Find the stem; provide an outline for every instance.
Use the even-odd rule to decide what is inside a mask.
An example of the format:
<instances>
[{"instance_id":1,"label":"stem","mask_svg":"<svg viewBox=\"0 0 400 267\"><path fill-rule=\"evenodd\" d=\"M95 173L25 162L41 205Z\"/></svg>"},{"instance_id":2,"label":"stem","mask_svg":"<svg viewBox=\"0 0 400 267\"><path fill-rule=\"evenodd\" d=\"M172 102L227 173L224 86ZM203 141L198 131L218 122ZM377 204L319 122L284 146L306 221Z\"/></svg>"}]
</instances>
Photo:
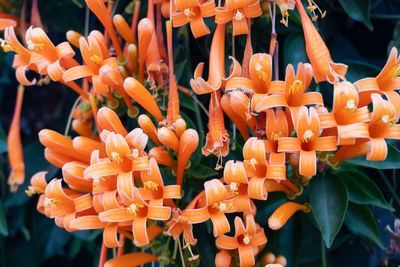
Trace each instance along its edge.
<instances>
[{"instance_id":1,"label":"stem","mask_svg":"<svg viewBox=\"0 0 400 267\"><path fill-rule=\"evenodd\" d=\"M66 128L64 134L64 136L68 136L68 134L71 124L73 116L74 111L79 103L81 99L81 96L79 96L75 101L70 112L67 123Z\"/></svg>"},{"instance_id":2,"label":"stem","mask_svg":"<svg viewBox=\"0 0 400 267\"><path fill-rule=\"evenodd\" d=\"M388 188L397 204L400 206L400 199L397 195L395 190L382 170L378 170L379 173L383 179Z\"/></svg>"},{"instance_id":3,"label":"stem","mask_svg":"<svg viewBox=\"0 0 400 267\"><path fill-rule=\"evenodd\" d=\"M182 265L184 267L185 267L185 263L183 255L182 248L180 240L180 237L177 238L178 242L178 245L181 259Z\"/></svg>"},{"instance_id":4,"label":"stem","mask_svg":"<svg viewBox=\"0 0 400 267\"><path fill-rule=\"evenodd\" d=\"M323 238L321 234L321 266L323 267L327 267L326 252L325 244Z\"/></svg>"},{"instance_id":5,"label":"stem","mask_svg":"<svg viewBox=\"0 0 400 267\"><path fill-rule=\"evenodd\" d=\"M103 267L106 261L107 255L107 246L106 248L105 244L103 240L102 243L101 251L99 259L99 263L98 267Z\"/></svg>"}]
</instances>

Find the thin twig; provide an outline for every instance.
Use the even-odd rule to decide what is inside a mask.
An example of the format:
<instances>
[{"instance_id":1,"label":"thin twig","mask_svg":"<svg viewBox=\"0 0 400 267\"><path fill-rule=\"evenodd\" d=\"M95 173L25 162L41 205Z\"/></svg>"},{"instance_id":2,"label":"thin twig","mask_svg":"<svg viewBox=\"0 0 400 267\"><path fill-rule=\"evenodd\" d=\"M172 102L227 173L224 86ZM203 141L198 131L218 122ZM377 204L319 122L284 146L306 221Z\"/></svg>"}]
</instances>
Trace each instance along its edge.
<instances>
[{"instance_id":1,"label":"thin twig","mask_svg":"<svg viewBox=\"0 0 400 267\"><path fill-rule=\"evenodd\" d=\"M183 255L182 248L179 236L177 239L178 241L178 245L181 259L182 263L182 266L185 267L185 264Z\"/></svg>"},{"instance_id":2,"label":"thin twig","mask_svg":"<svg viewBox=\"0 0 400 267\"><path fill-rule=\"evenodd\" d=\"M84 31L84 35L87 36L88 36L89 30L89 21L90 11L87 5L84 7L86 8L85 11L85 18Z\"/></svg>"},{"instance_id":3,"label":"thin twig","mask_svg":"<svg viewBox=\"0 0 400 267\"><path fill-rule=\"evenodd\" d=\"M75 101L71 109L68 119L65 131L64 132L64 136L68 136L69 130L71 125L73 114L75 109L79 103L81 99L81 96L79 96Z\"/></svg>"},{"instance_id":4,"label":"thin twig","mask_svg":"<svg viewBox=\"0 0 400 267\"><path fill-rule=\"evenodd\" d=\"M327 265L326 252L325 245L322 235L321 236L321 266L323 267L327 267Z\"/></svg>"}]
</instances>

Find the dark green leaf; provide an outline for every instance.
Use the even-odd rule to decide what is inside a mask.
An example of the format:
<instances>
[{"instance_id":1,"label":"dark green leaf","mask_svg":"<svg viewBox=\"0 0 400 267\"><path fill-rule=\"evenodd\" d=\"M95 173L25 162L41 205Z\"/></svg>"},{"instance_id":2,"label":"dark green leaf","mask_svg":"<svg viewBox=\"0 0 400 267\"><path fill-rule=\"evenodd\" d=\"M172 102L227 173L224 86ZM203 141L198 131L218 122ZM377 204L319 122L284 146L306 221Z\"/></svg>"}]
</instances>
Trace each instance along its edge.
<instances>
[{"instance_id":1,"label":"dark green leaf","mask_svg":"<svg viewBox=\"0 0 400 267\"><path fill-rule=\"evenodd\" d=\"M366 176L360 173L353 171L348 171L344 172L340 172L338 175L345 185L346 186L350 201L359 204L368 204L378 206L390 210L395 210L387 202L383 196L378 186L370 179Z\"/></svg>"},{"instance_id":2,"label":"dark green leaf","mask_svg":"<svg viewBox=\"0 0 400 267\"><path fill-rule=\"evenodd\" d=\"M297 68L297 64L300 62L308 62L308 58L306 53L305 44L304 38L302 34L296 34L298 33L294 34L289 34L284 44L284 54L283 52L284 65L292 64L293 65L296 70Z\"/></svg>"},{"instance_id":3,"label":"dark green leaf","mask_svg":"<svg viewBox=\"0 0 400 267\"><path fill-rule=\"evenodd\" d=\"M368 29L372 31L373 27L370 20L370 0L339 0L339 1L343 8L350 17L355 20L363 23Z\"/></svg>"},{"instance_id":4,"label":"dark green leaf","mask_svg":"<svg viewBox=\"0 0 400 267\"><path fill-rule=\"evenodd\" d=\"M374 77L380 72L379 68L374 65L364 62L359 61L355 61L343 60L342 62L348 66L348 71L346 74L346 79L347 79L351 82L355 82L361 79L368 77Z\"/></svg>"},{"instance_id":5,"label":"dark green leaf","mask_svg":"<svg viewBox=\"0 0 400 267\"><path fill-rule=\"evenodd\" d=\"M7 137L2 127L0 125L0 153L1 153L7 152L8 148L7 150Z\"/></svg>"},{"instance_id":6,"label":"dark green leaf","mask_svg":"<svg viewBox=\"0 0 400 267\"><path fill-rule=\"evenodd\" d=\"M376 243L379 247L383 249L384 247L380 239L378 228L376 221L368 207L366 205L362 205L350 204L345 218L345 224L348 228L351 231L355 234L364 236Z\"/></svg>"},{"instance_id":7,"label":"dark green leaf","mask_svg":"<svg viewBox=\"0 0 400 267\"><path fill-rule=\"evenodd\" d=\"M177 82L179 82L182 77L182 73L183 74L185 69L187 65L187 58L184 59L184 60L178 63L174 64L174 72L176 79Z\"/></svg>"},{"instance_id":8,"label":"dark green leaf","mask_svg":"<svg viewBox=\"0 0 400 267\"><path fill-rule=\"evenodd\" d=\"M332 244L333 240L340 229L347 209L348 199L346 188L342 182L334 177L330 176L315 176L310 183L310 200L312 207L312 212L319 226L326 245L329 248Z\"/></svg>"},{"instance_id":9,"label":"dark green leaf","mask_svg":"<svg viewBox=\"0 0 400 267\"><path fill-rule=\"evenodd\" d=\"M393 146L389 144L388 145L388 151L386 159L383 161L370 161L366 160L365 156L361 156L344 161L352 164L361 166L366 167L378 169L395 169L400 168L400 151L398 150Z\"/></svg>"},{"instance_id":10,"label":"dark green leaf","mask_svg":"<svg viewBox=\"0 0 400 267\"><path fill-rule=\"evenodd\" d=\"M3 236L8 236L8 229L6 217L4 211L2 207L2 204L0 200L0 234L5 235Z\"/></svg>"},{"instance_id":11,"label":"dark green leaf","mask_svg":"<svg viewBox=\"0 0 400 267\"><path fill-rule=\"evenodd\" d=\"M47 244L45 248L45 254L44 254L46 259L50 258L55 255L59 252L61 248L62 248L67 244L71 237L71 235L64 229L58 227L54 225L54 226L51 230L50 236Z\"/></svg>"},{"instance_id":12,"label":"dark green leaf","mask_svg":"<svg viewBox=\"0 0 400 267\"><path fill-rule=\"evenodd\" d=\"M209 177L214 176L218 174L215 170L207 166L200 164L195 168L190 170L190 174L194 177L196 178L205 179Z\"/></svg>"}]
</instances>

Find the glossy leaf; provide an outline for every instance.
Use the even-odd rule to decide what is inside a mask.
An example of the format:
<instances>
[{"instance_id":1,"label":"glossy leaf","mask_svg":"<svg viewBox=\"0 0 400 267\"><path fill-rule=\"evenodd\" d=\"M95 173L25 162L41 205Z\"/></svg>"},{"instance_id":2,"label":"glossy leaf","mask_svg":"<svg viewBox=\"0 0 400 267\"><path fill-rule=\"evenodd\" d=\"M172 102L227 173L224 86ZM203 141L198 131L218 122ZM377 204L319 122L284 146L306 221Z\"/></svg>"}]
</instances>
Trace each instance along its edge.
<instances>
[{"instance_id":1,"label":"glossy leaf","mask_svg":"<svg viewBox=\"0 0 400 267\"><path fill-rule=\"evenodd\" d=\"M377 224L369 208L365 205L349 204L348 209L345 220L345 224L354 234L359 235L365 236L376 244L383 249L384 247L382 243L380 238Z\"/></svg>"},{"instance_id":2,"label":"glossy leaf","mask_svg":"<svg viewBox=\"0 0 400 267\"><path fill-rule=\"evenodd\" d=\"M310 200L312 207L312 213L316 220L320 228L325 243L328 248L332 245L333 240L339 231L342 225L345 213L346 213L348 202L348 198L346 189L343 183L338 179L332 176L315 176L310 183Z\"/></svg>"},{"instance_id":3,"label":"glossy leaf","mask_svg":"<svg viewBox=\"0 0 400 267\"><path fill-rule=\"evenodd\" d=\"M390 210L395 210L390 205L385 199L382 193L377 185L370 179L366 176L360 173L353 171L345 171L347 172L342 172L338 175L345 185L346 186L349 198L350 201L359 204L368 204L378 206Z\"/></svg>"},{"instance_id":4,"label":"glossy leaf","mask_svg":"<svg viewBox=\"0 0 400 267\"><path fill-rule=\"evenodd\" d=\"M308 62L308 58L306 53L305 44L304 38L302 34L290 34L285 41L284 46L284 51L283 55L284 65L291 64L293 65L296 70L297 68L297 64L300 62Z\"/></svg>"},{"instance_id":5,"label":"glossy leaf","mask_svg":"<svg viewBox=\"0 0 400 267\"><path fill-rule=\"evenodd\" d=\"M370 17L370 0L354 0L350 1L346 0L339 0L339 1L343 8L350 17L355 20L363 23L368 29L372 31L373 29L372 22L371 24Z\"/></svg>"},{"instance_id":6,"label":"glossy leaf","mask_svg":"<svg viewBox=\"0 0 400 267\"><path fill-rule=\"evenodd\" d=\"M365 156L358 157L350 159L344 162L346 162L356 165L366 167L378 169L393 169L400 168L400 151L393 146L389 144L388 145L388 151L386 159L383 161L370 161L366 160Z\"/></svg>"},{"instance_id":7,"label":"glossy leaf","mask_svg":"<svg viewBox=\"0 0 400 267\"><path fill-rule=\"evenodd\" d=\"M190 173L193 177L203 179L205 179L209 177L214 176L218 174L215 170L207 166L201 164L196 167L197 168L191 169Z\"/></svg>"}]
</instances>

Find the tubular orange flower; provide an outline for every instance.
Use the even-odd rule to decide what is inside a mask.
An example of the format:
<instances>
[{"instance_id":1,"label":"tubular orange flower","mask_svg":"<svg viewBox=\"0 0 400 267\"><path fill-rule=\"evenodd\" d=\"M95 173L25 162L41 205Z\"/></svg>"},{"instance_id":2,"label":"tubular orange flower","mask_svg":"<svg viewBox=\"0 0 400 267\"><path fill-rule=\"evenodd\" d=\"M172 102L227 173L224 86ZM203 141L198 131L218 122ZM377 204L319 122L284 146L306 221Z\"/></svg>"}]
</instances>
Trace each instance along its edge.
<instances>
[{"instance_id":1,"label":"tubular orange flower","mask_svg":"<svg viewBox=\"0 0 400 267\"><path fill-rule=\"evenodd\" d=\"M162 145L159 140L157 136L157 130L151 119L147 116L147 115L143 114L138 117L138 123L139 125L142 129L151 139L157 146L161 146Z\"/></svg>"},{"instance_id":2,"label":"tubular orange flower","mask_svg":"<svg viewBox=\"0 0 400 267\"><path fill-rule=\"evenodd\" d=\"M304 106L299 109L297 122L296 126L297 138L285 137L278 139L278 152L300 152L300 158L299 160L300 164L299 169L300 175L307 176L312 176L316 174L316 166L317 160L316 155L316 151L332 151L336 150L336 142L337 140L335 136L319 137L320 129L320 124L317 111L312 106L309 110Z\"/></svg>"},{"instance_id":3,"label":"tubular orange flower","mask_svg":"<svg viewBox=\"0 0 400 267\"><path fill-rule=\"evenodd\" d=\"M0 18L0 30L3 30L8 27L14 27L18 25L16 24L18 24L16 20L4 18Z\"/></svg>"},{"instance_id":4,"label":"tubular orange flower","mask_svg":"<svg viewBox=\"0 0 400 267\"><path fill-rule=\"evenodd\" d=\"M188 161L190 157L196 149L198 145L199 139L197 131L196 131L192 129L187 129L182 135L179 142L178 164L177 169L177 183L178 185L182 185L184 170Z\"/></svg>"},{"instance_id":5,"label":"tubular orange flower","mask_svg":"<svg viewBox=\"0 0 400 267\"><path fill-rule=\"evenodd\" d=\"M245 141L249 138L249 135L248 130L246 125L246 121L245 121L237 114L233 108L233 107L230 102L230 95L228 94L224 94L221 99L220 103L222 108L224 112L231 120L236 126L243 137Z\"/></svg>"},{"instance_id":6,"label":"tubular orange flower","mask_svg":"<svg viewBox=\"0 0 400 267\"><path fill-rule=\"evenodd\" d=\"M123 38L127 43L131 44L135 43L135 38L129 26L123 17L119 14L118 14L113 17L113 23L115 27L118 32Z\"/></svg>"},{"instance_id":7,"label":"tubular orange flower","mask_svg":"<svg viewBox=\"0 0 400 267\"><path fill-rule=\"evenodd\" d=\"M169 153L161 147L155 147L151 149L148 154L149 156L150 157L155 159L159 165L163 165L168 166L172 168L175 172L177 167L176 167L175 163Z\"/></svg>"},{"instance_id":8,"label":"tubular orange flower","mask_svg":"<svg viewBox=\"0 0 400 267\"><path fill-rule=\"evenodd\" d=\"M78 48L80 47L79 43L79 39L84 36L82 35L76 31L70 30L66 33L66 38L74 47Z\"/></svg>"},{"instance_id":9,"label":"tubular orange flower","mask_svg":"<svg viewBox=\"0 0 400 267\"><path fill-rule=\"evenodd\" d=\"M137 102L145 109L156 118L159 122L163 120L163 117L159 108L155 100L150 93L140 82L133 78L130 77L124 80L124 87L128 95L134 99Z\"/></svg>"},{"instance_id":10,"label":"tubular orange flower","mask_svg":"<svg viewBox=\"0 0 400 267\"><path fill-rule=\"evenodd\" d=\"M268 220L268 224L271 229L276 230L280 229L292 216L295 213L300 210L302 210L306 212L310 212L311 207L310 205L306 205L300 204L293 202L287 202L282 205L276 210L274 212L269 218Z\"/></svg>"},{"instance_id":11,"label":"tubular orange flower","mask_svg":"<svg viewBox=\"0 0 400 267\"><path fill-rule=\"evenodd\" d=\"M141 252L134 252L110 259L104 265L104 267L127 267L132 266L132 262L134 262L136 266L152 262L157 261L159 256L153 254Z\"/></svg>"},{"instance_id":12,"label":"tubular orange flower","mask_svg":"<svg viewBox=\"0 0 400 267\"><path fill-rule=\"evenodd\" d=\"M205 221L211 218L213 225L213 232L214 236L219 236L230 231L229 223L225 215L225 213L235 212L234 199L227 199L227 191L225 187L222 182L217 179L213 179L204 183L205 191L205 199L203 198L200 199L201 202L196 205L201 207L194 209L187 209L186 213L189 223L200 223Z\"/></svg>"},{"instance_id":13,"label":"tubular orange flower","mask_svg":"<svg viewBox=\"0 0 400 267\"><path fill-rule=\"evenodd\" d=\"M246 123L253 132L255 131L256 123L256 119L254 115L251 111L251 107L249 98L243 92L238 90L233 90L235 91L230 91L228 92L230 96L230 103L234 108L235 106L234 111L242 120L246 122ZM227 84L228 85L229 81Z\"/></svg>"},{"instance_id":14,"label":"tubular orange flower","mask_svg":"<svg viewBox=\"0 0 400 267\"><path fill-rule=\"evenodd\" d=\"M179 118L175 121L174 126L175 132L178 138L181 138L182 134L186 131L186 127L187 127L185 120L181 119L183 118Z\"/></svg>"},{"instance_id":15,"label":"tubular orange flower","mask_svg":"<svg viewBox=\"0 0 400 267\"><path fill-rule=\"evenodd\" d=\"M215 4L214 0L203 1L189 0L179 0L175 2L177 10L171 14L174 27L179 27L189 23L194 37L197 38L205 35L210 33L209 29L204 22L203 17L209 17L214 16L215 12Z\"/></svg>"},{"instance_id":16,"label":"tubular orange flower","mask_svg":"<svg viewBox=\"0 0 400 267\"><path fill-rule=\"evenodd\" d=\"M100 126L102 129L115 132L125 137L128 133L125 128L122 124L117 114L109 108L107 107L103 107L98 110L97 115L97 121Z\"/></svg>"},{"instance_id":17,"label":"tubular orange flower","mask_svg":"<svg viewBox=\"0 0 400 267\"><path fill-rule=\"evenodd\" d=\"M44 193L47 186L47 183L45 177L47 173L47 172L42 171L44 172L39 172L34 174L31 178L31 184L25 192L30 198L33 194L38 194L39 196L38 202L36 207L39 212L48 216L48 213L45 213L44 201L45 199Z\"/></svg>"},{"instance_id":18,"label":"tubular orange flower","mask_svg":"<svg viewBox=\"0 0 400 267\"><path fill-rule=\"evenodd\" d=\"M267 239L264 233L264 231L259 225L255 223L253 216L249 214L245 214L246 227L242 220L238 217L235 218L235 236L231 237L223 235L219 236L216 241L216 244L219 249L230 250L238 249L239 257L241 266L251 266L255 264L254 256L259 252L258 247L266 243Z\"/></svg>"},{"instance_id":19,"label":"tubular orange flower","mask_svg":"<svg viewBox=\"0 0 400 267\"><path fill-rule=\"evenodd\" d=\"M221 250L221 251L217 253L215 259L215 263L216 267L230 267L231 263L231 257L230 253L226 250Z\"/></svg>"},{"instance_id":20,"label":"tubular orange flower","mask_svg":"<svg viewBox=\"0 0 400 267\"><path fill-rule=\"evenodd\" d=\"M318 82L327 81L334 82L338 76L343 78L347 71L347 66L343 64L334 63L331 58L329 51L320 35L310 19L307 14L300 0L296 0L296 6L300 14L306 43L306 48L308 57L313 67L315 79Z\"/></svg>"},{"instance_id":21,"label":"tubular orange flower","mask_svg":"<svg viewBox=\"0 0 400 267\"><path fill-rule=\"evenodd\" d=\"M233 24L233 34L234 36L242 34L248 34L248 29L247 25L246 18L254 18L260 16L262 12L260 4L258 0L239 0L241 1L227 0L225 7L216 7L215 12L215 21L220 24L224 24L232 20Z\"/></svg>"},{"instance_id":22,"label":"tubular orange flower","mask_svg":"<svg viewBox=\"0 0 400 267\"><path fill-rule=\"evenodd\" d=\"M83 119L74 119L72 122L72 129L77 133L82 136L90 138L96 138L96 135L93 130L93 124L91 120Z\"/></svg>"},{"instance_id":23,"label":"tubular orange flower","mask_svg":"<svg viewBox=\"0 0 400 267\"><path fill-rule=\"evenodd\" d=\"M170 148L176 152L180 152L179 151L180 142L178 138L172 130L166 127L161 127L157 132L157 136L160 142L164 145Z\"/></svg>"},{"instance_id":24,"label":"tubular orange flower","mask_svg":"<svg viewBox=\"0 0 400 267\"><path fill-rule=\"evenodd\" d=\"M24 182L25 176L25 167L23 154L23 150L20 131L20 119L23 99L24 91L24 86L18 85L17 96L14 113L8 135L7 139L8 153L9 162L11 169L10 174L8 178L8 183L10 187L11 192L16 192L19 186Z\"/></svg>"},{"instance_id":25,"label":"tubular orange flower","mask_svg":"<svg viewBox=\"0 0 400 267\"><path fill-rule=\"evenodd\" d=\"M389 57L385 65L382 70L377 77L373 78L367 78L359 80L355 84L359 90L359 94L360 100L358 106L362 107L369 104L371 101L370 95L373 93L377 93L384 94L388 99L394 106L396 110L396 116L399 117L400 115L400 96L395 90L400 88L400 78L398 77L400 73L400 60L398 56L398 50L394 46L391 50Z\"/></svg>"},{"instance_id":26,"label":"tubular orange flower","mask_svg":"<svg viewBox=\"0 0 400 267\"><path fill-rule=\"evenodd\" d=\"M118 58L122 63L124 57L117 37L112 23L111 18L103 0L85 0L86 4L101 22L105 28L111 39L118 56Z\"/></svg>"}]
</instances>

